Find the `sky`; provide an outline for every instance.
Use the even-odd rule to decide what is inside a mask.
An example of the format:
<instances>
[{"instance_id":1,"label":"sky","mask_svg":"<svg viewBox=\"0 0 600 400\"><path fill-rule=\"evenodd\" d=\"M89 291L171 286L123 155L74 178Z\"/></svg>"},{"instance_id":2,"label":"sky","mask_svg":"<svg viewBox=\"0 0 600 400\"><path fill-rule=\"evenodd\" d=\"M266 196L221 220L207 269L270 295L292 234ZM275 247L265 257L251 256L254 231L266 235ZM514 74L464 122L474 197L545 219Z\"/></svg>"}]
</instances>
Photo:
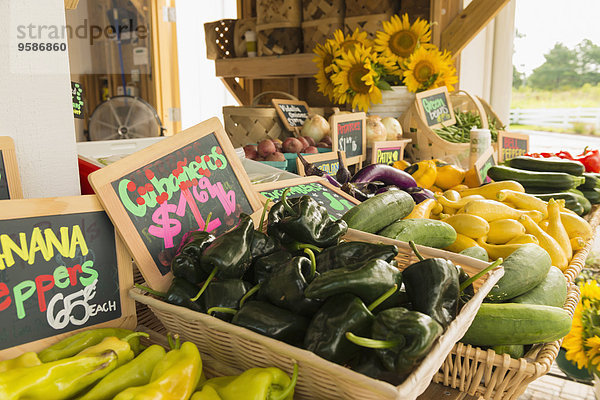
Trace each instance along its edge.
<instances>
[{"instance_id":1,"label":"sky","mask_svg":"<svg viewBox=\"0 0 600 400\"><path fill-rule=\"evenodd\" d=\"M529 75L531 71L544 63L544 55L559 41L569 48L573 48L584 39L590 39L595 45L600 45L600 0L516 0L515 25L518 32L526 36L522 38L515 38L514 47L513 63L520 72L524 72Z\"/></svg>"}]
</instances>

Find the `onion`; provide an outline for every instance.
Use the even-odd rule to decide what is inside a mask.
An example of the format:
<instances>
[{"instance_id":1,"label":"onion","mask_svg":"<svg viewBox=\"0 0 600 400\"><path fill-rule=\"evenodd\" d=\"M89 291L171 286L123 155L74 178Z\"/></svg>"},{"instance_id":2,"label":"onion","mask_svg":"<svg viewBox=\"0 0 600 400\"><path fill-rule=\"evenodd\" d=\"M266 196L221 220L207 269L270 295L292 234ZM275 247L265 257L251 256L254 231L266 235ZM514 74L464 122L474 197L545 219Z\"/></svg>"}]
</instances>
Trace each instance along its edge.
<instances>
[{"instance_id":1,"label":"onion","mask_svg":"<svg viewBox=\"0 0 600 400\"><path fill-rule=\"evenodd\" d=\"M302 128L301 132L302 136L310 137L317 143L321 141L324 136L328 134L330 130L330 126L327 120L320 115L316 114L310 118L306 120Z\"/></svg>"},{"instance_id":2,"label":"onion","mask_svg":"<svg viewBox=\"0 0 600 400\"><path fill-rule=\"evenodd\" d=\"M402 138L403 131L401 125L398 120L392 117L386 117L381 120L386 129L387 135L386 140L397 140Z\"/></svg>"},{"instance_id":3,"label":"onion","mask_svg":"<svg viewBox=\"0 0 600 400\"><path fill-rule=\"evenodd\" d=\"M369 115L366 120L366 128L367 146L372 148L373 142L378 141L385 141L387 136L386 130L384 126L381 121L381 117L374 115Z\"/></svg>"}]
</instances>

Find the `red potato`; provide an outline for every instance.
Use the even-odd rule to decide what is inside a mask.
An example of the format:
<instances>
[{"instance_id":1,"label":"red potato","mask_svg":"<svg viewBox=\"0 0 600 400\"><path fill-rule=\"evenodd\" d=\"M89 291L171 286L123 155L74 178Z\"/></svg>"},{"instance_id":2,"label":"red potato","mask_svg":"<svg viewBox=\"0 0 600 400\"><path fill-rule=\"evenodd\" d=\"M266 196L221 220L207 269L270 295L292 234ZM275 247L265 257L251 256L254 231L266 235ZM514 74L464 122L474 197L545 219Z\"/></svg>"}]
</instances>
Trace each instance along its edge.
<instances>
[{"instance_id":1,"label":"red potato","mask_svg":"<svg viewBox=\"0 0 600 400\"><path fill-rule=\"evenodd\" d=\"M256 161L264 161L267 160L263 157L258 156L255 160Z\"/></svg>"},{"instance_id":2,"label":"red potato","mask_svg":"<svg viewBox=\"0 0 600 400\"><path fill-rule=\"evenodd\" d=\"M275 152L267 156L265 160L268 161L286 161L286 159L283 153L279 152Z\"/></svg>"},{"instance_id":3,"label":"red potato","mask_svg":"<svg viewBox=\"0 0 600 400\"><path fill-rule=\"evenodd\" d=\"M317 147L313 146L309 146L302 152L309 154L317 154L318 152L318 151Z\"/></svg>"},{"instance_id":4,"label":"red potato","mask_svg":"<svg viewBox=\"0 0 600 400\"><path fill-rule=\"evenodd\" d=\"M269 139L266 139L261 141L258 145L258 152L259 156L264 157L268 156L268 155L273 153L276 152L276 148L274 143Z\"/></svg>"},{"instance_id":5,"label":"red potato","mask_svg":"<svg viewBox=\"0 0 600 400\"><path fill-rule=\"evenodd\" d=\"M282 152L282 141L279 139L272 139L270 140L274 143L277 152Z\"/></svg>"},{"instance_id":6,"label":"red potato","mask_svg":"<svg viewBox=\"0 0 600 400\"><path fill-rule=\"evenodd\" d=\"M321 142L326 143L328 143L330 147L332 143L331 138L329 135L325 135L321 140Z\"/></svg>"},{"instance_id":7,"label":"red potato","mask_svg":"<svg viewBox=\"0 0 600 400\"><path fill-rule=\"evenodd\" d=\"M330 143L320 142L318 143L317 143L316 147L323 148L331 148L331 144Z\"/></svg>"},{"instance_id":8,"label":"red potato","mask_svg":"<svg viewBox=\"0 0 600 400\"><path fill-rule=\"evenodd\" d=\"M254 160L258 157L257 146L258 145L248 144L243 147L245 153L245 157L248 159Z\"/></svg>"},{"instance_id":9,"label":"red potato","mask_svg":"<svg viewBox=\"0 0 600 400\"><path fill-rule=\"evenodd\" d=\"M308 142L309 146L315 146L316 144L315 140L311 137L305 136L303 138Z\"/></svg>"},{"instance_id":10,"label":"red potato","mask_svg":"<svg viewBox=\"0 0 600 400\"><path fill-rule=\"evenodd\" d=\"M297 138L302 144L302 148L301 152L304 152L305 149L310 146L310 145L307 139L303 137L299 137Z\"/></svg>"},{"instance_id":11,"label":"red potato","mask_svg":"<svg viewBox=\"0 0 600 400\"><path fill-rule=\"evenodd\" d=\"M303 148L303 145L301 141L296 138L290 137L285 140L282 145L284 152L291 153L296 153L300 152Z\"/></svg>"}]
</instances>

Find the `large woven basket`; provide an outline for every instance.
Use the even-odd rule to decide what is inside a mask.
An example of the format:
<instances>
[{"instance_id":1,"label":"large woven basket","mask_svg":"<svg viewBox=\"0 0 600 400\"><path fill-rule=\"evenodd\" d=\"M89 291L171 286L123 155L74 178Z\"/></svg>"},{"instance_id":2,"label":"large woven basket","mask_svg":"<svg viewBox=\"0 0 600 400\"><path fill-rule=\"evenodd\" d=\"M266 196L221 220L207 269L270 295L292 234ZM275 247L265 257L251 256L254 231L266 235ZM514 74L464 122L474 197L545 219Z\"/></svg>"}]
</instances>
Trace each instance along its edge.
<instances>
[{"instance_id":1,"label":"large woven basket","mask_svg":"<svg viewBox=\"0 0 600 400\"><path fill-rule=\"evenodd\" d=\"M398 0L380 0L376 1L370 0L345 0L346 16L351 17L387 13L395 13L399 9L400 1Z\"/></svg>"},{"instance_id":2,"label":"large woven basket","mask_svg":"<svg viewBox=\"0 0 600 400\"><path fill-rule=\"evenodd\" d=\"M302 0L302 5L303 9L302 16L303 21L312 21L333 18L343 19L345 12L344 0Z\"/></svg>"},{"instance_id":3,"label":"large woven basket","mask_svg":"<svg viewBox=\"0 0 600 400\"><path fill-rule=\"evenodd\" d=\"M356 29L367 32L367 37L372 40L374 40L376 36L376 31L384 29L383 28L382 22L390 19L393 13L386 12L379 14L367 15L349 16L347 13L344 19L344 30L345 34L352 34Z\"/></svg>"},{"instance_id":4,"label":"large woven basket","mask_svg":"<svg viewBox=\"0 0 600 400\"><path fill-rule=\"evenodd\" d=\"M340 17L331 18L304 22L302 23L303 41L303 49L305 53L311 53L317 44L324 44L326 40L332 37L334 32L339 29L343 29L343 19Z\"/></svg>"},{"instance_id":5,"label":"large woven basket","mask_svg":"<svg viewBox=\"0 0 600 400\"><path fill-rule=\"evenodd\" d=\"M522 358L518 360L511 358L507 355L498 355L492 350L485 350L460 343L456 344L440 369L434 377L433 381L459 390L473 396L480 396L484 399L505 400L513 400L518 398L532 381L548 373L558 354L562 340L533 346L529 352ZM594 242L594 236L584 248L576 253L564 274L569 284L567 299L563 307L572 316L579 299L579 290L574 281L581 271ZM588 219L595 233L600 221L600 212L597 205Z\"/></svg>"},{"instance_id":6,"label":"large woven basket","mask_svg":"<svg viewBox=\"0 0 600 400\"><path fill-rule=\"evenodd\" d=\"M200 350L226 366L245 369L258 366L276 366L291 374L294 362L299 364L299 379L295 399L356 399L366 400L395 399L409 400L414 399L428 387L434 374L438 371L453 346L464 334L470 325L484 297L504 273L502 267L496 269L477 282L478 291L434 345L429 354L400 387L373 379L344 367L327 361L308 351L297 348L207 315L169 304L145 294L137 289L130 289L130 296L149 307L169 331L179 333L181 337L197 344ZM400 268L404 268L417 260L406 243L356 231L350 230L345 239L391 243L396 244L400 250L397 260ZM472 258L422 246L418 246L424 257L446 257L463 266L467 272L473 274L488 264Z\"/></svg>"}]
</instances>

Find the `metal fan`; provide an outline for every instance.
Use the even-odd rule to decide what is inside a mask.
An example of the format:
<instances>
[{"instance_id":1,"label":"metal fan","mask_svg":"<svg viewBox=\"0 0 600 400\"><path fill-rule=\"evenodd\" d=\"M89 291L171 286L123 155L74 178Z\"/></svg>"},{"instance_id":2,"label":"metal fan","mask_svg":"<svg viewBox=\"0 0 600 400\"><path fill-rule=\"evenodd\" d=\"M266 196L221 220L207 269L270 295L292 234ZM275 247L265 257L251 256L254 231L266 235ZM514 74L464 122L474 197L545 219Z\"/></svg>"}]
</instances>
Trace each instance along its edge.
<instances>
[{"instance_id":1,"label":"metal fan","mask_svg":"<svg viewBox=\"0 0 600 400\"><path fill-rule=\"evenodd\" d=\"M136 138L153 137L162 136L164 128L162 126L160 119L155 110L151 105L139 97L127 96L115 96L101 103L94 111L90 117L88 130L90 140L132 139Z\"/></svg>"}]
</instances>

